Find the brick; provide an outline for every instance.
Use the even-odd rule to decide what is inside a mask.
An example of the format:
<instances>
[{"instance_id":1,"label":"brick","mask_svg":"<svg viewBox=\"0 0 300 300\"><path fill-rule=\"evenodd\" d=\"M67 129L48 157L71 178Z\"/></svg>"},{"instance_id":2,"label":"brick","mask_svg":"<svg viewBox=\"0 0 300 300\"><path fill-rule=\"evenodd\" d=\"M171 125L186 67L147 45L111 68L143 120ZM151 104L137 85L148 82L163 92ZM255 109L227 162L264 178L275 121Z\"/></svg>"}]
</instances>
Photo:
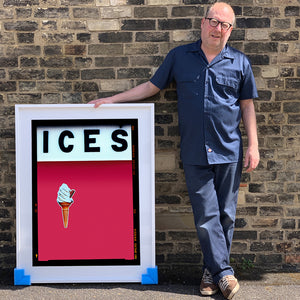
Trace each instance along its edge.
<instances>
[{"instance_id":1,"label":"brick","mask_svg":"<svg viewBox=\"0 0 300 300\"><path fill-rule=\"evenodd\" d=\"M169 231L168 234L168 238L173 241L186 241L184 240L191 241L198 241L198 238L196 233L194 229L193 231L184 231L186 232L180 231Z\"/></svg>"},{"instance_id":2,"label":"brick","mask_svg":"<svg viewBox=\"0 0 300 300\"><path fill-rule=\"evenodd\" d=\"M246 251L247 249L247 243L235 242L232 243L231 251L234 253L242 253Z\"/></svg>"},{"instance_id":3,"label":"brick","mask_svg":"<svg viewBox=\"0 0 300 300\"><path fill-rule=\"evenodd\" d=\"M299 39L299 31L292 31L290 32L279 32L271 33L270 36L271 40L274 41L295 41Z\"/></svg>"},{"instance_id":4,"label":"brick","mask_svg":"<svg viewBox=\"0 0 300 300\"><path fill-rule=\"evenodd\" d=\"M161 30L173 30L184 29L188 29L192 28L192 24L190 19L165 19L161 20L158 20L158 29Z\"/></svg>"},{"instance_id":5,"label":"brick","mask_svg":"<svg viewBox=\"0 0 300 300\"><path fill-rule=\"evenodd\" d=\"M120 30L120 25L118 20L87 20L87 26L89 31L116 31Z\"/></svg>"},{"instance_id":6,"label":"brick","mask_svg":"<svg viewBox=\"0 0 300 300\"><path fill-rule=\"evenodd\" d=\"M294 229L296 228L296 224L295 219L283 219L282 222L282 229Z\"/></svg>"},{"instance_id":7,"label":"brick","mask_svg":"<svg viewBox=\"0 0 300 300\"><path fill-rule=\"evenodd\" d=\"M90 41L91 39L91 34L89 33L79 33L76 35L76 39L81 42L86 43Z\"/></svg>"},{"instance_id":8,"label":"brick","mask_svg":"<svg viewBox=\"0 0 300 300\"><path fill-rule=\"evenodd\" d=\"M128 18L132 17L132 12L131 7L127 6L121 6L119 7L106 7L100 8L100 14L102 19L107 19L105 18L112 19Z\"/></svg>"},{"instance_id":9,"label":"brick","mask_svg":"<svg viewBox=\"0 0 300 300\"><path fill-rule=\"evenodd\" d=\"M16 11L16 14L17 18L30 18L32 14L32 9L30 8L18 8L14 11Z\"/></svg>"},{"instance_id":10,"label":"brick","mask_svg":"<svg viewBox=\"0 0 300 300\"><path fill-rule=\"evenodd\" d=\"M41 25L41 29L46 30L57 30L57 22L53 20L42 20Z\"/></svg>"},{"instance_id":11,"label":"brick","mask_svg":"<svg viewBox=\"0 0 300 300\"><path fill-rule=\"evenodd\" d=\"M166 1L162 0L148 0L147 3L149 5L178 5L182 2L179 0L164 0Z\"/></svg>"},{"instance_id":12,"label":"brick","mask_svg":"<svg viewBox=\"0 0 300 300\"><path fill-rule=\"evenodd\" d=\"M285 15L286 17L293 16L299 16L300 9L299 6L289 6L285 7L285 11L284 9Z\"/></svg>"},{"instance_id":13,"label":"brick","mask_svg":"<svg viewBox=\"0 0 300 300\"><path fill-rule=\"evenodd\" d=\"M243 227L247 226L247 221L243 218L237 218L235 221L235 228L245 228Z\"/></svg>"},{"instance_id":14,"label":"brick","mask_svg":"<svg viewBox=\"0 0 300 300\"><path fill-rule=\"evenodd\" d=\"M236 240L256 240L257 238L257 232L255 231L249 231L235 230L234 232L233 239Z\"/></svg>"},{"instance_id":15,"label":"brick","mask_svg":"<svg viewBox=\"0 0 300 300\"><path fill-rule=\"evenodd\" d=\"M181 202L181 198L178 196L163 195L161 196L156 197L155 203L158 204L180 204Z\"/></svg>"},{"instance_id":16,"label":"brick","mask_svg":"<svg viewBox=\"0 0 300 300\"><path fill-rule=\"evenodd\" d=\"M157 45L153 44L154 45L150 45L147 43L136 43L132 44L129 44L125 45L124 53L127 55L146 55L157 54L159 51L159 49Z\"/></svg>"},{"instance_id":17,"label":"brick","mask_svg":"<svg viewBox=\"0 0 300 300\"><path fill-rule=\"evenodd\" d=\"M242 28L270 28L270 19L268 18L237 18L236 23L237 27Z\"/></svg>"},{"instance_id":18,"label":"brick","mask_svg":"<svg viewBox=\"0 0 300 300\"><path fill-rule=\"evenodd\" d=\"M101 79L114 79L115 77L115 73L113 69L111 68L106 68L102 69L92 69L82 70L81 72L81 76L82 80Z\"/></svg>"},{"instance_id":19,"label":"brick","mask_svg":"<svg viewBox=\"0 0 300 300\"><path fill-rule=\"evenodd\" d=\"M122 68L117 71L117 77L118 79L135 78L150 78L151 74L151 70L148 68L128 68L124 69Z\"/></svg>"},{"instance_id":20,"label":"brick","mask_svg":"<svg viewBox=\"0 0 300 300\"><path fill-rule=\"evenodd\" d=\"M102 55L100 56L106 55L110 55L108 56L115 55L122 55L123 53L123 46L119 44L99 45L94 44L96 45L89 45L88 48L88 54L91 55Z\"/></svg>"},{"instance_id":21,"label":"brick","mask_svg":"<svg viewBox=\"0 0 300 300\"><path fill-rule=\"evenodd\" d=\"M283 215L283 208L281 207L277 207L271 206L273 207L261 207L259 208L259 212L261 216L279 216Z\"/></svg>"},{"instance_id":22,"label":"brick","mask_svg":"<svg viewBox=\"0 0 300 300\"><path fill-rule=\"evenodd\" d=\"M80 78L80 71L78 70L69 70L68 72L67 70L65 76L66 80L75 80Z\"/></svg>"},{"instance_id":23,"label":"brick","mask_svg":"<svg viewBox=\"0 0 300 300\"><path fill-rule=\"evenodd\" d=\"M43 9L45 8L39 8L35 11L34 16L36 18L68 18L69 16L69 9L65 7L61 7L57 8L49 8Z\"/></svg>"},{"instance_id":24,"label":"brick","mask_svg":"<svg viewBox=\"0 0 300 300\"><path fill-rule=\"evenodd\" d=\"M250 41L253 40L269 40L269 34L268 30L264 30L262 29L258 31L257 29L248 29L246 35L246 39Z\"/></svg>"},{"instance_id":25,"label":"brick","mask_svg":"<svg viewBox=\"0 0 300 300\"><path fill-rule=\"evenodd\" d=\"M250 246L250 251L256 252L267 251L271 251L273 250L273 246L272 243L268 242L253 242Z\"/></svg>"},{"instance_id":26,"label":"brick","mask_svg":"<svg viewBox=\"0 0 300 300\"><path fill-rule=\"evenodd\" d=\"M4 7L9 6L18 6L16 7L23 6L28 6L39 5L39 0L4 0L3 3L3 5Z\"/></svg>"},{"instance_id":27,"label":"brick","mask_svg":"<svg viewBox=\"0 0 300 300\"><path fill-rule=\"evenodd\" d=\"M13 19L14 15L14 11L11 9L0 9L0 16L2 20L5 19Z\"/></svg>"},{"instance_id":28,"label":"brick","mask_svg":"<svg viewBox=\"0 0 300 300\"><path fill-rule=\"evenodd\" d=\"M82 103L81 93L63 93L62 95L62 99L63 103Z\"/></svg>"},{"instance_id":29,"label":"brick","mask_svg":"<svg viewBox=\"0 0 300 300\"><path fill-rule=\"evenodd\" d=\"M167 32L137 32L136 35L136 41L139 42L169 42L170 38L170 34Z\"/></svg>"},{"instance_id":30,"label":"brick","mask_svg":"<svg viewBox=\"0 0 300 300\"><path fill-rule=\"evenodd\" d=\"M294 100L298 100L300 96L300 91L291 91L285 90L287 91L279 91L275 92L275 100L277 101L281 101L290 100L288 101Z\"/></svg>"},{"instance_id":31,"label":"brick","mask_svg":"<svg viewBox=\"0 0 300 300\"><path fill-rule=\"evenodd\" d=\"M265 188L264 184L256 183L250 183L249 186L249 192L252 193L263 193L265 192Z\"/></svg>"},{"instance_id":32,"label":"brick","mask_svg":"<svg viewBox=\"0 0 300 300\"><path fill-rule=\"evenodd\" d=\"M262 264L270 264L275 263L277 264L282 263L282 255L280 254L272 254L266 255L260 254L262 255L258 255L257 259L257 263Z\"/></svg>"},{"instance_id":33,"label":"brick","mask_svg":"<svg viewBox=\"0 0 300 300\"><path fill-rule=\"evenodd\" d=\"M38 23L33 21L17 21L15 22L4 22L4 26L5 30L22 31L34 31L38 30Z\"/></svg>"},{"instance_id":34,"label":"brick","mask_svg":"<svg viewBox=\"0 0 300 300\"><path fill-rule=\"evenodd\" d=\"M165 18L168 16L168 12L167 7L151 7L147 6L149 7L135 7L134 10L134 17L137 18Z\"/></svg>"},{"instance_id":35,"label":"brick","mask_svg":"<svg viewBox=\"0 0 300 300\"><path fill-rule=\"evenodd\" d=\"M255 228L272 228L272 227L276 228L279 222L277 218L264 218L258 217L254 219L253 218L253 222L252 227Z\"/></svg>"},{"instance_id":36,"label":"brick","mask_svg":"<svg viewBox=\"0 0 300 300\"><path fill-rule=\"evenodd\" d=\"M69 82L51 81L38 81L36 85L37 89L41 91L54 92L59 92L71 91L72 87L72 84Z\"/></svg>"},{"instance_id":37,"label":"brick","mask_svg":"<svg viewBox=\"0 0 300 300\"><path fill-rule=\"evenodd\" d=\"M294 239L299 240L300 238L300 231L295 231L291 232L287 232L287 239L290 240Z\"/></svg>"},{"instance_id":38,"label":"brick","mask_svg":"<svg viewBox=\"0 0 300 300\"><path fill-rule=\"evenodd\" d=\"M126 4L127 3L129 5L141 5L146 4L144 2L146 1L143 0L127 0Z\"/></svg>"},{"instance_id":39,"label":"brick","mask_svg":"<svg viewBox=\"0 0 300 300\"><path fill-rule=\"evenodd\" d=\"M53 93L44 93L43 98L43 103L50 104L54 104L59 103L61 98L60 95L61 94Z\"/></svg>"},{"instance_id":40,"label":"brick","mask_svg":"<svg viewBox=\"0 0 300 300\"><path fill-rule=\"evenodd\" d=\"M282 29L280 30L285 29L289 29L291 26L291 20L289 19L275 19L274 22L274 27L277 28Z\"/></svg>"},{"instance_id":41,"label":"brick","mask_svg":"<svg viewBox=\"0 0 300 300\"><path fill-rule=\"evenodd\" d=\"M133 36L134 35L130 32L110 32L108 33L100 33L98 36L98 38L99 42L104 43L128 43L132 42Z\"/></svg>"},{"instance_id":42,"label":"brick","mask_svg":"<svg viewBox=\"0 0 300 300\"><path fill-rule=\"evenodd\" d=\"M177 7L173 7L171 13L172 17L183 17L196 16L194 17L204 16L204 8L200 6L175 6Z\"/></svg>"},{"instance_id":43,"label":"brick","mask_svg":"<svg viewBox=\"0 0 300 300\"><path fill-rule=\"evenodd\" d=\"M249 203L253 204L258 203L276 203L277 199L276 194L272 194L260 195L247 194L246 197L246 202Z\"/></svg>"},{"instance_id":44,"label":"brick","mask_svg":"<svg viewBox=\"0 0 300 300\"><path fill-rule=\"evenodd\" d=\"M281 231L274 231L266 230L261 232L259 237L260 237L261 240L283 240L283 233L285 232Z\"/></svg>"},{"instance_id":45,"label":"brick","mask_svg":"<svg viewBox=\"0 0 300 300\"><path fill-rule=\"evenodd\" d=\"M278 43L274 42L264 43L260 43L253 42L249 43L245 43L245 52L248 53L259 53L278 52Z\"/></svg>"},{"instance_id":46,"label":"brick","mask_svg":"<svg viewBox=\"0 0 300 300\"><path fill-rule=\"evenodd\" d=\"M145 66L158 67L162 64L164 57L162 56L156 56L149 55L151 56L134 56L130 57L130 62L133 67L138 66Z\"/></svg>"},{"instance_id":47,"label":"brick","mask_svg":"<svg viewBox=\"0 0 300 300\"><path fill-rule=\"evenodd\" d=\"M126 20L122 21L122 23L121 30L125 31L129 30L130 31L135 31L150 30L154 30L155 28L155 20L139 20L129 19L131 20Z\"/></svg>"},{"instance_id":48,"label":"brick","mask_svg":"<svg viewBox=\"0 0 300 300\"><path fill-rule=\"evenodd\" d=\"M94 0L61 0L61 5L70 6L81 6L85 5L83 6L90 4L94 4Z\"/></svg>"},{"instance_id":49,"label":"brick","mask_svg":"<svg viewBox=\"0 0 300 300\"><path fill-rule=\"evenodd\" d=\"M270 57L269 56L264 54L265 55L260 55L255 54L251 55L246 55L248 56L250 60L252 65L269 65L270 61Z\"/></svg>"},{"instance_id":50,"label":"brick","mask_svg":"<svg viewBox=\"0 0 300 300\"><path fill-rule=\"evenodd\" d=\"M115 80L101 80L100 86L102 91L114 91L114 92L118 91L122 92L121 91L129 90L133 86L131 80L119 80L113 79Z\"/></svg>"},{"instance_id":51,"label":"brick","mask_svg":"<svg viewBox=\"0 0 300 300\"><path fill-rule=\"evenodd\" d=\"M9 58L5 57L4 59L4 57L0 57L0 67L3 68L8 68L17 67L18 65L18 58L16 57Z\"/></svg>"},{"instance_id":52,"label":"brick","mask_svg":"<svg viewBox=\"0 0 300 300\"><path fill-rule=\"evenodd\" d=\"M0 36L0 41L2 44L6 44L6 45L10 44L14 44L15 42L14 34L11 32L5 32L1 35Z\"/></svg>"},{"instance_id":53,"label":"brick","mask_svg":"<svg viewBox=\"0 0 300 300\"><path fill-rule=\"evenodd\" d=\"M49 69L51 70L47 70L47 78L50 79L57 79L55 80L63 79L64 77L63 71L61 70Z\"/></svg>"},{"instance_id":54,"label":"brick","mask_svg":"<svg viewBox=\"0 0 300 300\"><path fill-rule=\"evenodd\" d=\"M74 18L97 19L101 18L100 17L100 14L98 10L92 7L90 7L85 8L73 8L73 14Z\"/></svg>"},{"instance_id":55,"label":"brick","mask_svg":"<svg viewBox=\"0 0 300 300\"><path fill-rule=\"evenodd\" d=\"M9 72L9 76L10 80L28 80L33 79L37 80L41 80L45 79L45 72L42 68L42 70L32 69L22 69L18 70L14 70Z\"/></svg>"},{"instance_id":56,"label":"brick","mask_svg":"<svg viewBox=\"0 0 300 300\"><path fill-rule=\"evenodd\" d=\"M71 67L73 66L73 62L71 58L65 57L67 58L60 58L56 57L54 58L40 59L40 66L43 67L57 68L66 67Z\"/></svg>"},{"instance_id":57,"label":"brick","mask_svg":"<svg viewBox=\"0 0 300 300\"><path fill-rule=\"evenodd\" d=\"M10 216L9 211L7 209L1 208L0 209L0 218L9 218Z\"/></svg>"},{"instance_id":58,"label":"brick","mask_svg":"<svg viewBox=\"0 0 300 300\"><path fill-rule=\"evenodd\" d=\"M17 87L16 86L16 82L14 81L10 81L4 82L6 81L1 81L0 84L0 91L3 92L9 92L16 91Z\"/></svg>"},{"instance_id":59,"label":"brick","mask_svg":"<svg viewBox=\"0 0 300 300\"><path fill-rule=\"evenodd\" d=\"M95 66L98 67L123 67L128 66L129 61L128 57L118 57L114 56L116 57L96 57L95 60Z\"/></svg>"},{"instance_id":60,"label":"brick","mask_svg":"<svg viewBox=\"0 0 300 300\"><path fill-rule=\"evenodd\" d=\"M62 42L66 44L68 43L72 43L74 39L74 35L69 33L50 33L48 34L44 34L43 33L42 38L45 42L53 44L54 43L60 43Z\"/></svg>"},{"instance_id":61,"label":"brick","mask_svg":"<svg viewBox=\"0 0 300 300\"><path fill-rule=\"evenodd\" d=\"M29 44L34 43L34 34L32 33L18 33L17 35L17 39L19 43L25 43Z\"/></svg>"},{"instance_id":62,"label":"brick","mask_svg":"<svg viewBox=\"0 0 300 300\"><path fill-rule=\"evenodd\" d=\"M173 33L173 41L177 41L175 42L182 41L188 41L192 42L198 39L200 35L198 31L188 31L188 32L184 30L174 30Z\"/></svg>"},{"instance_id":63,"label":"brick","mask_svg":"<svg viewBox=\"0 0 300 300\"><path fill-rule=\"evenodd\" d=\"M44 49L44 54L47 56L58 56L63 54L62 48L63 47L55 45L57 46L45 46Z\"/></svg>"},{"instance_id":64,"label":"brick","mask_svg":"<svg viewBox=\"0 0 300 300\"><path fill-rule=\"evenodd\" d=\"M237 213L235 213L239 216L244 215L250 215L255 216L257 213L257 207L251 207L247 206L249 207L237 207Z\"/></svg>"},{"instance_id":65,"label":"brick","mask_svg":"<svg viewBox=\"0 0 300 300\"><path fill-rule=\"evenodd\" d=\"M174 153L157 153L155 159L155 170L159 172L164 171L171 171L176 169L176 158Z\"/></svg>"},{"instance_id":66,"label":"brick","mask_svg":"<svg viewBox=\"0 0 300 300\"><path fill-rule=\"evenodd\" d=\"M20 66L23 67L35 67L38 65L38 61L37 58L33 58L21 57L20 60Z\"/></svg>"},{"instance_id":67,"label":"brick","mask_svg":"<svg viewBox=\"0 0 300 300\"><path fill-rule=\"evenodd\" d=\"M86 46L84 45L65 45L65 55L70 55L85 56L86 54Z\"/></svg>"},{"instance_id":68,"label":"brick","mask_svg":"<svg viewBox=\"0 0 300 300\"><path fill-rule=\"evenodd\" d=\"M93 82L76 82L74 86L74 91L81 92L92 92L99 91L99 87L98 87L97 83Z\"/></svg>"},{"instance_id":69,"label":"brick","mask_svg":"<svg viewBox=\"0 0 300 300\"><path fill-rule=\"evenodd\" d=\"M62 29L69 30L85 30L86 28L86 22L80 21L63 21L61 27Z\"/></svg>"},{"instance_id":70,"label":"brick","mask_svg":"<svg viewBox=\"0 0 300 300\"><path fill-rule=\"evenodd\" d=\"M294 254L296 255L286 255L285 258L285 263L290 264L299 264L300 262L300 255Z\"/></svg>"}]
</instances>

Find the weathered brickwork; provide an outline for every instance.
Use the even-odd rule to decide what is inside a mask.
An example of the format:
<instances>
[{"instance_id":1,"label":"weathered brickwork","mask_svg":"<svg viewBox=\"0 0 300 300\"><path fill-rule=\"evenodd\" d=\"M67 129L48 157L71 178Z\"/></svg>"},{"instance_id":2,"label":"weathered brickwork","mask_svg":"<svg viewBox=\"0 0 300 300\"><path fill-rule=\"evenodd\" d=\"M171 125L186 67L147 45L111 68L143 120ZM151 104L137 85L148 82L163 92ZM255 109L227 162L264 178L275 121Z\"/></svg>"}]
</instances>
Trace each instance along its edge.
<instances>
[{"instance_id":1,"label":"weathered brickwork","mask_svg":"<svg viewBox=\"0 0 300 300\"><path fill-rule=\"evenodd\" d=\"M0 7L0 144L0 280L12 280L12 271L15 266L15 179L14 104L67 103L85 103L98 97L107 96L130 88L149 79L154 73L169 50L178 45L194 41L199 38L201 20L207 8L215 0L0 0ZM236 26L230 39L230 44L246 53L251 60L259 91L259 98L255 101L257 116L261 161L257 170L250 174L244 174L240 190L235 233L232 251L232 261L237 270L260 268L266 271L299 271L300 255L300 54L300 0L231 0L237 16ZM193 225L193 218L185 185L182 167L179 157L179 141L176 93L173 85L145 102L155 102L156 114L156 224L157 262L161 281L198 282L202 256Z\"/></svg>"}]
</instances>

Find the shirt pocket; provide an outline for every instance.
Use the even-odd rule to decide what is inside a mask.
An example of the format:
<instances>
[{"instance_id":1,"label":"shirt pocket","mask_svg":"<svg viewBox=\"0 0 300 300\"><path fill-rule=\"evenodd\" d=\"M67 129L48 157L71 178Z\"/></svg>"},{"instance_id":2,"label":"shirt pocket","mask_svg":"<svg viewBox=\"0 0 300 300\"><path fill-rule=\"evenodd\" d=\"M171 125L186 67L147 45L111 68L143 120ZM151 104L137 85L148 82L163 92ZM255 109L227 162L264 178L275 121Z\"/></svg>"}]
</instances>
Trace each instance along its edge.
<instances>
[{"instance_id":1,"label":"shirt pocket","mask_svg":"<svg viewBox=\"0 0 300 300\"><path fill-rule=\"evenodd\" d=\"M239 97L239 81L233 78L222 76L218 76L217 78L216 76L216 81L219 86L219 88L217 88L218 94L222 95L225 99L233 97L234 99L231 100L238 99Z\"/></svg>"},{"instance_id":2,"label":"shirt pocket","mask_svg":"<svg viewBox=\"0 0 300 300\"><path fill-rule=\"evenodd\" d=\"M181 78L176 82L178 95L180 98L183 97L188 99L192 97L199 96L200 90L200 75L193 76L189 75L191 76L186 76Z\"/></svg>"}]
</instances>

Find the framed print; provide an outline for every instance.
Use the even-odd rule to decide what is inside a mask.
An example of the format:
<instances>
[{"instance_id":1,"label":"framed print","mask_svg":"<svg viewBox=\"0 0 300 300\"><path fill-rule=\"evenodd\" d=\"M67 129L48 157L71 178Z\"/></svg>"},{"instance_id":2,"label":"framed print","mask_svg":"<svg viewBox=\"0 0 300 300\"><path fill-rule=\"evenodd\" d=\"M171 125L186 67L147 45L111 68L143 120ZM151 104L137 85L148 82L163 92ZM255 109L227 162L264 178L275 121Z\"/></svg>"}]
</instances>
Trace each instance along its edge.
<instances>
[{"instance_id":1,"label":"framed print","mask_svg":"<svg viewBox=\"0 0 300 300\"><path fill-rule=\"evenodd\" d=\"M15 271L15 285L48 282L126 282L157 283L157 269L155 265L154 158L154 104L124 104L104 105L97 109L88 105L16 105L16 183L17 265Z\"/></svg>"}]
</instances>

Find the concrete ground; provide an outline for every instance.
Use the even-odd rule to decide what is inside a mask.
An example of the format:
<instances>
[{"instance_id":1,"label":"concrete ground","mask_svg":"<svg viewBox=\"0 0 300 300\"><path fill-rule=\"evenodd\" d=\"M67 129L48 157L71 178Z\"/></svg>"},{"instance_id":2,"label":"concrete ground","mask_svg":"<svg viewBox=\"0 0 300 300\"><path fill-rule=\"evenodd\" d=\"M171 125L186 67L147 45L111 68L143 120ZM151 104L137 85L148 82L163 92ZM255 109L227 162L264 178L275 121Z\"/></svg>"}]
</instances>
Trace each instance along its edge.
<instances>
[{"instance_id":1,"label":"concrete ground","mask_svg":"<svg viewBox=\"0 0 300 300\"><path fill-rule=\"evenodd\" d=\"M87 299L116 300L189 300L211 299L218 300L225 300L220 293L213 296L208 296L204 297L200 295L198 286L193 285L165 284L152 285L130 284L106 284L100 283L98 284L36 284L29 286L0 285L0 299L11 300L16 299L29 300L46 300L58 299L62 300L69 299L78 299L82 300ZM233 299L238 300L300 300L300 273L278 273L276 274L265 274L258 280L240 280L240 290Z\"/></svg>"}]
</instances>

